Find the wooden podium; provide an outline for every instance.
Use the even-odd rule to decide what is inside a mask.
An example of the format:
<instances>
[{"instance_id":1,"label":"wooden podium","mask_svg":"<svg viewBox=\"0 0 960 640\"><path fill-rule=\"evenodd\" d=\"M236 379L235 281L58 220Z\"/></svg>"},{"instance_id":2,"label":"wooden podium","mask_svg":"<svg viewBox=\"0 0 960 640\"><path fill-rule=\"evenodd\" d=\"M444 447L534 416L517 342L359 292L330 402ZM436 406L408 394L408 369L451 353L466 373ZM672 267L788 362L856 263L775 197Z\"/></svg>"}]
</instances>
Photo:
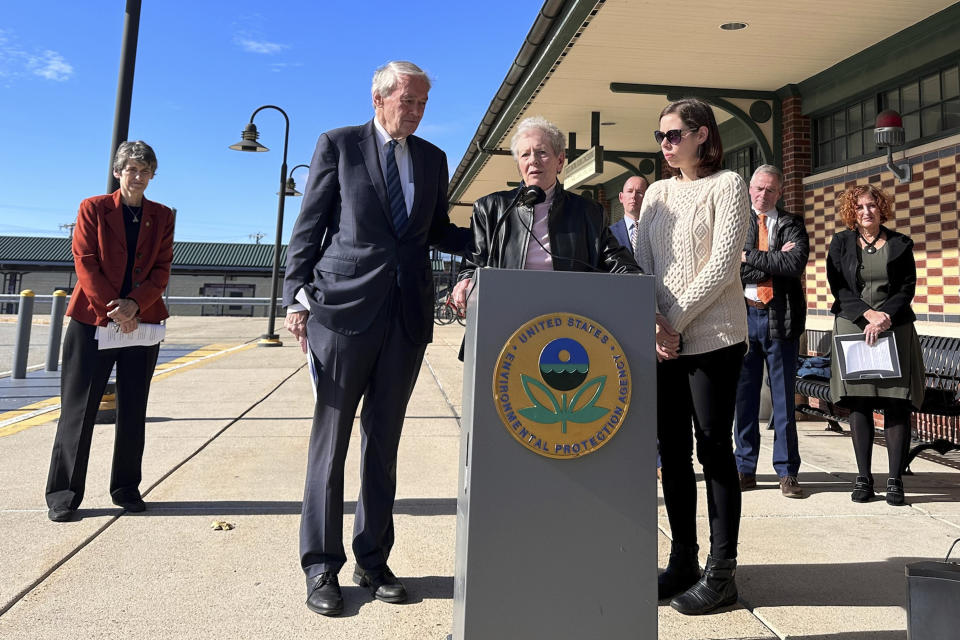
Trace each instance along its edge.
<instances>
[{"instance_id":1,"label":"wooden podium","mask_svg":"<svg viewBox=\"0 0 960 640\"><path fill-rule=\"evenodd\" d=\"M558 640L657 638L657 558L656 424L653 278L647 276L484 269L476 272L476 287L468 302L458 500L453 640Z\"/></svg>"}]
</instances>

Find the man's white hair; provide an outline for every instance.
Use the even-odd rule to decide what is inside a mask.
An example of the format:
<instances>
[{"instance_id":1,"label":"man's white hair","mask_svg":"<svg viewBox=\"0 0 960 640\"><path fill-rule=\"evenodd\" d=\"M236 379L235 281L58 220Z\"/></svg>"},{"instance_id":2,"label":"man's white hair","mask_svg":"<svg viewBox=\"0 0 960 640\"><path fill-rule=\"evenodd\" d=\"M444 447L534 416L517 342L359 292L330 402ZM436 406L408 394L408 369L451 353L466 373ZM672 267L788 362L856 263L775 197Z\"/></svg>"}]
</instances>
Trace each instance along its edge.
<instances>
[{"instance_id":1,"label":"man's white hair","mask_svg":"<svg viewBox=\"0 0 960 640\"><path fill-rule=\"evenodd\" d=\"M373 97L378 95L385 98L392 94L398 85L400 76L409 76L420 77L426 82L428 91L431 86L430 77L419 67L410 61L390 61L376 70L373 77L371 92Z\"/></svg>"}]
</instances>

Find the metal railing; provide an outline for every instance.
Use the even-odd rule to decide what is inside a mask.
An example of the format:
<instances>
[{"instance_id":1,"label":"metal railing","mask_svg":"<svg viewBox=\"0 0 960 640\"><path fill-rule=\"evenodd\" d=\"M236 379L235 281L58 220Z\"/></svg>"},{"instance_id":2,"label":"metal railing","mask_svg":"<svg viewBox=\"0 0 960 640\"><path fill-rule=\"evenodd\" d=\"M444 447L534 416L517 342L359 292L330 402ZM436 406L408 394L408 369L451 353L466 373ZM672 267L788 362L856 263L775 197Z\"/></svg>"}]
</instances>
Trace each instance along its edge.
<instances>
[{"instance_id":1,"label":"metal railing","mask_svg":"<svg viewBox=\"0 0 960 640\"><path fill-rule=\"evenodd\" d=\"M51 303L50 330L46 360L46 371L57 371L58 367L63 321L69 295L62 290L50 295L36 295L30 290L25 290L18 294L0 294L0 304L12 304L16 306L18 317L11 375L15 379L24 379L26 375L30 336L33 320L33 310L36 303ZM194 296L176 297L170 296L165 298L166 305L236 305L269 307L271 298ZM275 306L281 304L280 298L274 301Z\"/></svg>"}]
</instances>

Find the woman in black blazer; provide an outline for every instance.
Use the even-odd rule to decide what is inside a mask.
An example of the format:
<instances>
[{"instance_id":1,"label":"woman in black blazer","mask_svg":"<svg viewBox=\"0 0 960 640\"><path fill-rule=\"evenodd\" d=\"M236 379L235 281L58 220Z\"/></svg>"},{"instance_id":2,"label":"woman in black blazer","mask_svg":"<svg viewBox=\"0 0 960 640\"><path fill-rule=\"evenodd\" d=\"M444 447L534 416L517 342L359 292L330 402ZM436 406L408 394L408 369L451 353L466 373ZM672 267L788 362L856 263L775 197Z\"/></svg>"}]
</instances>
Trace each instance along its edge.
<instances>
[{"instance_id":1,"label":"woman in black blazer","mask_svg":"<svg viewBox=\"0 0 960 640\"><path fill-rule=\"evenodd\" d=\"M919 340L913 324L916 318L910 305L915 293L916 273L912 239L882 225L891 215L891 200L888 195L873 185L852 186L839 198L839 214L846 229L833 236L828 252L827 277L834 299L831 311L835 315L834 336L863 332L867 344L873 345L881 332L892 331L895 336L901 374L899 378L856 380L842 380L837 357L832 359L831 401L850 409L850 424L859 473L850 499L856 502L868 502L874 495L871 458L874 435L873 413L877 409L884 409L884 430L888 451L888 478L885 500L892 505L904 505L902 476L910 440L910 412L921 407L924 390L924 368Z\"/></svg>"}]
</instances>

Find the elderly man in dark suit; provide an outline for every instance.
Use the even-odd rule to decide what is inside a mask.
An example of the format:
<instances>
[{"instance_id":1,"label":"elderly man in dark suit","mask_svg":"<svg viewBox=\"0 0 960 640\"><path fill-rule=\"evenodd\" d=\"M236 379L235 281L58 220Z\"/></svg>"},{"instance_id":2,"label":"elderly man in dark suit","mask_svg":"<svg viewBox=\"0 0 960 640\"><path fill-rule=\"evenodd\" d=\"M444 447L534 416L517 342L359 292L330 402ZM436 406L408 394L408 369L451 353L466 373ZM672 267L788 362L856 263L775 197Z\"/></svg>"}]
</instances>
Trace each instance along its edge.
<instances>
[{"instance_id":1,"label":"elderly man in dark suit","mask_svg":"<svg viewBox=\"0 0 960 640\"><path fill-rule=\"evenodd\" d=\"M361 397L361 489L357 504L352 547L356 563L353 579L381 601L396 603L406 600L406 590L386 564L394 541L393 508L396 486L397 451L404 415L432 330L434 289L428 249L431 244L451 253L461 253L469 242L469 231L450 224L447 211L448 168L443 151L413 134L423 115L431 83L425 73L413 63L394 61L377 70L371 85L375 118L363 125L332 130L320 136L311 164L301 210L289 242L284 287L285 325L314 360L317 396L310 442L300 535L301 563L307 577L308 609L327 616L341 613L343 602L337 576L346 559L342 538L344 462L353 421Z\"/></svg>"},{"instance_id":2,"label":"elderly man in dark suit","mask_svg":"<svg viewBox=\"0 0 960 640\"><path fill-rule=\"evenodd\" d=\"M624 214L623 218L610 226L610 230L621 245L635 252L639 220L639 215L645 193L650 184L644 176L632 176L625 181L619 196L619 200L624 209Z\"/></svg>"}]
</instances>

